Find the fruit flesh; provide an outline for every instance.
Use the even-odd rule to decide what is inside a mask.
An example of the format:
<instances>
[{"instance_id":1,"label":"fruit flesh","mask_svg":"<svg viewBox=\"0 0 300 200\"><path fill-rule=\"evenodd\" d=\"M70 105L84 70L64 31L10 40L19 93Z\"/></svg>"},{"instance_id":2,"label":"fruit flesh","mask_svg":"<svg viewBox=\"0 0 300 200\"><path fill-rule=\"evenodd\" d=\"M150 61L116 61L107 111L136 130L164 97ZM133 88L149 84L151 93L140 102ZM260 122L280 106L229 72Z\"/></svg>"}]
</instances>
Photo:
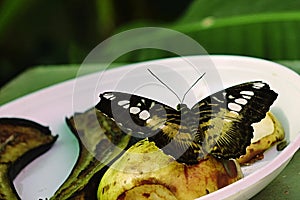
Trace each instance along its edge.
<instances>
[{"instance_id":1,"label":"fruit flesh","mask_svg":"<svg viewBox=\"0 0 300 200\"><path fill-rule=\"evenodd\" d=\"M173 196L177 199L182 200L194 199L196 198L217 190L238 180L242 177L239 166L235 161L228 160L225 167L222 161L215 158L209 155L198 163L194 165L188 165L177 162L175 159L165 154L156 146L154 142L150 142L145 139L132 146L124 155L113 164L103 176L98 189L98 199L105 200L123 199L135 190L147 184L148 189L155 193L163 193L167 190L171 193L170 198ZM139 196L143 196L141 193Z\"/></svg>"}]
</instances>

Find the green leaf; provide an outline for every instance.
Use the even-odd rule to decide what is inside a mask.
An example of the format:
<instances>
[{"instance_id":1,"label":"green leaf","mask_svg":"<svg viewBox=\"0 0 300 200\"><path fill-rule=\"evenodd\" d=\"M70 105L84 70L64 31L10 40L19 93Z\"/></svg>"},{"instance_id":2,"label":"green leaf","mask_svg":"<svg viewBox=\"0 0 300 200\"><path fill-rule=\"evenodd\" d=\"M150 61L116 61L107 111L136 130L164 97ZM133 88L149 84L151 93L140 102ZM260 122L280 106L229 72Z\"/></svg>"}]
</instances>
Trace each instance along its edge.
<instances>
[{"instance_id":1,"label":"green leaf","mask_svg":"<svg viewBox=\"0 0 300 200\"><path fill-rule=\"evenodd\" d=\"M268 59L295 59L300 57L300 52L297 46L300 41L300 2L289 0L283 2L278 0L264 0L258 1L240 0L226 1L214 0L210 1L206 0L199 0L194 2L184 16L174 24L172 28L187 34L192 37L205 47L209 53L228 54L239 54L265 58Z\"/></svg>"},{"instance_id":2,"label":"green leaf","mask_svg":"<svg viewBox=\"0 0 300 200\"><path fill-rule=\"evenodd\" d=\"M299 47L300 41L300 1L288 0L284 1L278 0L262 0L258 1L248 0L233 0L229 1L217 0L196 0L179 20L171 24L164 25L164 27L172 29L183 33L191 37L205 48L209 54L233 54L253 56L272 60L293 59L300 59L300 51ZM135 52L130 56L123 56L123 62L140 61L171 56L169 53L152 50L140 50ZM148 37L143 37L143 41L152 40L155 42L152 35ZM157 40L164 42L164 39L156 36ZM123 43L118 43L119 47Z\"/></svg>"},{"instance_id":3,"label":"green leaf","mask_svg":"<svg viewBox=\"0 0 300 200\"><path fill-rule=\"evenodd\" d=\"M288 12L299 11L300 5L300 1L288 0L284 1L276 0L255 0L257 1L249 0L232 0L228 1L216 0L195 0L191 5L184 15L176 22L181 24L195 22L210 16L213 16L217 18L224 18L236 16L249 15L255 15L263 13L268 14L266 13Z\"/></svg>"}]
</instances>

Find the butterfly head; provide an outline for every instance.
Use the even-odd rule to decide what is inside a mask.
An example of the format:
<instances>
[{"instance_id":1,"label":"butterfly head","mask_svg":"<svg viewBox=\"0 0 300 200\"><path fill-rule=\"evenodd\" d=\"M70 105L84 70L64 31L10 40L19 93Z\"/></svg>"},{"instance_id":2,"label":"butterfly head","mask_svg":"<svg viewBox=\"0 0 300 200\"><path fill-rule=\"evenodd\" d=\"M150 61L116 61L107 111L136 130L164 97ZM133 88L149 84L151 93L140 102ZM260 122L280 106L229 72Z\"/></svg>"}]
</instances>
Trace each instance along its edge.
<instances>
[{"instance_id":1,"label":"butterfly head","mask_svg":"<svg viewBox=\"0 0 300 200\"><path fill-rule=\"evenodd\" d=\"M186 104L181 103L177 105L176 108L178 111L181 111L181 113L186 111L189 110L190 110Z\"/></svg>"}]
</instances>

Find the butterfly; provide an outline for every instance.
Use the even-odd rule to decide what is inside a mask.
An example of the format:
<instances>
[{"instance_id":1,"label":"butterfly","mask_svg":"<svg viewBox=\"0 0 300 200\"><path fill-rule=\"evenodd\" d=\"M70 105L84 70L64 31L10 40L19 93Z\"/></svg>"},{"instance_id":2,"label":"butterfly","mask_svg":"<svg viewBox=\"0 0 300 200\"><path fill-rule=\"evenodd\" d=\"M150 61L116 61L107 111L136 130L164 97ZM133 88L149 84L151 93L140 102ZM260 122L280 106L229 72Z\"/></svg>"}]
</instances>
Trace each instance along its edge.
<instances>
[{"instance_id":1,"label":"butterfly","mask_svg":"<svg viewBox=\"0 0 300 200\"><path fill-rule=\"evenodd\" d=\"M147 138L152 141L165 153L174 157L179 162L189 164L193 164L198 162L208 154L210 154L218 158L225 159L236 158L246 153L246 147L250 145L253 134L253 129L252 124L263 119L278 95L275 91L271 90L269 85L262 81L252 81L233 86L220 91L206 97L198 102L190 108L185 104L181 102L174 108L154 100L141 96L124 92L110 91L100 94L100 100L96 106L96 108L113 120L126 132L138 139Z\"/></svg>"}]
</instances>

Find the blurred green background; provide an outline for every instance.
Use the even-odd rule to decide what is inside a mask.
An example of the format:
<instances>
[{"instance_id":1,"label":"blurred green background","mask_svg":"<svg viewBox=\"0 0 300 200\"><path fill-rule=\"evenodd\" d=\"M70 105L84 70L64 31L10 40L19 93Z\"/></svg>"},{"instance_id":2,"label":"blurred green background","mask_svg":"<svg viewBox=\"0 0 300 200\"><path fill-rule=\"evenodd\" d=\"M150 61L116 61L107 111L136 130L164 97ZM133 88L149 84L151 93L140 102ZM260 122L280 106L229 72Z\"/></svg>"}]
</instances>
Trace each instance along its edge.
<instances>
[{"instance_id":1,"label":"blurred green background","mask_svg":"<svg viewBox=\"0 0 300 200\"><path fill-rule=\"evenodd\" d=\"M115 33L137 27L152 26L165 27L180 31L194 38L211 54L234 54L254 56L272 60L299 60L300 56L299 46L300 42L300 1L294 0L232 0L228 1L220 0L165 0L161 1L155 0L125 0L121 1L111 0L92 0L86 1L70 0L0 0L0 86L4 84L26 69L38 65L57 65L80 64L89 52L102 41ZM124 56L121 62L134 62L167 56L160 52L149 54L145 51L140 51L131 56Z\"/></svg>"}]
</instances>

